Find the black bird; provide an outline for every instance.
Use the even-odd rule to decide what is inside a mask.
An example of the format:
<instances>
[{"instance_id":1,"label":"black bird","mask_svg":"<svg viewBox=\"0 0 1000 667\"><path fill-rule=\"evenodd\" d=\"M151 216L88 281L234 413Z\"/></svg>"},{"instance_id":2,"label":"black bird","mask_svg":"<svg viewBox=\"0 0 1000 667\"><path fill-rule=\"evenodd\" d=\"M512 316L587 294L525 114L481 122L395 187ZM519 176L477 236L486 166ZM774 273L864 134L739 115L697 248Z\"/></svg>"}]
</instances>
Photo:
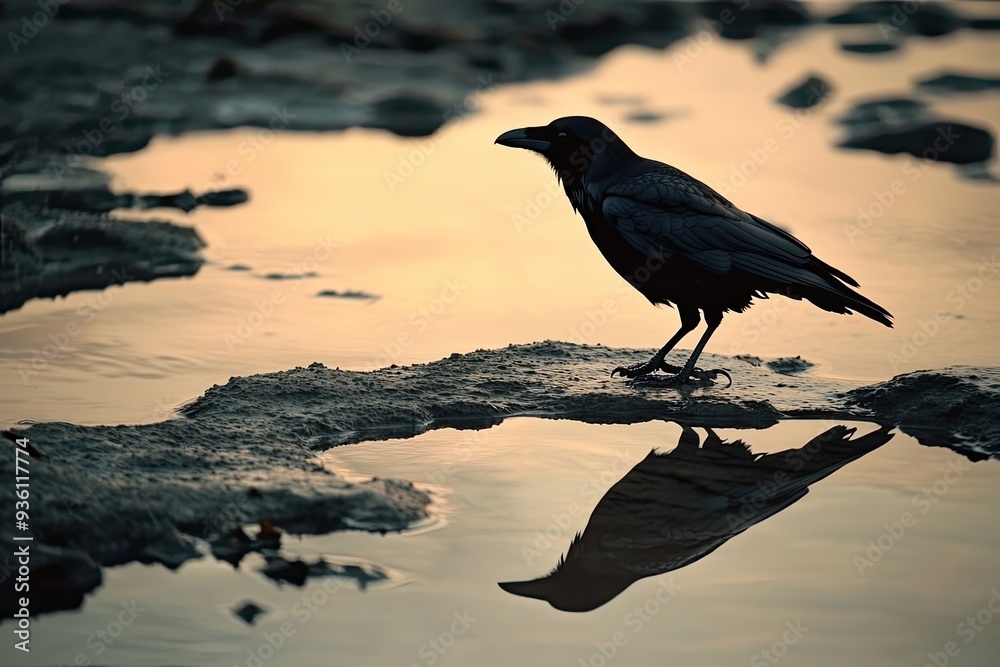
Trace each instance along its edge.
<instances>
[{"instance_id":1,"label":"black bird","mask_svg":"<svg viewBox=\"0 0 1000 667\"><path fill-rule=\"evenodd\" d=\"M682 325L649 362L613 369L624 377L653 379L653 371L677 372L669 381L684 382L690 378L713 379L720 371L705 372L695 368L696 361L727 311L743 312L754 299L777 293L798 300L804 298L826 311L849 314L855 311L891 328L890 312L852 289L860 285L849 275L813 256L807 246L787 232L754 215L746 213L705 184L674 167L636 154L614 132L592 117L574 116L557 119L546 126L515 129L500 135L494 143L538 152L553 167L575 211L581 214L593 241L614 270L654 304L676 305ZM700 310L709 326L682 369L665 363L666 354L701 322Z\"/></svg>"},{"instance_id":2,"label":"black bird","mask_svg":"<svg viewBox=\"0 0 1000 667\"><path fill-rule=\"evenodd\" d=\"M753 454L744 441L725 442L709 428L703 443L692 428L684 426L676 449L662 454L654 450L606 492L594 509L583 532L576 535L555 569L545 576L527 581L498 583L503 590L516 595L544 600L556 609L574 612L589 611L605 604L640 579L673 571L706 557L735 536L791 506L806 495L810 486L892 440L891 427L883 427L856 438L856 429L841 425L828 429L800 447L770 454Z\"/></svg>"}]
</instances>

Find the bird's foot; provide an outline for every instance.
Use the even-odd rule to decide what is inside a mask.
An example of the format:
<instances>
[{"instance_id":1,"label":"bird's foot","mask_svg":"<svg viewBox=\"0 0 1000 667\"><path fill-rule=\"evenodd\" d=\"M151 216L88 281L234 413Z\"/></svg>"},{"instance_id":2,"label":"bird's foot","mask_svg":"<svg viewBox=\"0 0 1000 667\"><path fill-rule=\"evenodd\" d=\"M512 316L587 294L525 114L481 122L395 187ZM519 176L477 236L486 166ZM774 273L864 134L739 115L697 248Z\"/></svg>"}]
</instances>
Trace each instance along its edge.
<instances>
[{"instance_id":1,"label":"bird's foot","mask_svg":"<svg viewBox=\"0 0 1000 667\"><path fill-rule=\"evenodd\" d=\"M683 377L683 368L667 364L662 364L659 368L674 374L668 375L661 375L649 373L633 377L631 381L633 385L675 386L685 384L707 386L715 386L719 384L716 380L721 376L726 378L727 382L726 388L731 387L733 383L731 375L725 369L716 369L704 370L700 368L693 369L687 377Z\"/></svg>"},{"instance_id":2,"label":"bird's foot","mask_svg":"<svg viewBox=\"0 0 1000 667\"><path fill-rule=\"evenodd\" d=\"M647 362L630 366L620 366L615 368L611 373L612 379L617 374L625 378L637 378L650 375L657 370L662 370L668 373L675 373L681 370L680 367L669 365L664 360L654 357Z\"/></svg>"},{"instance_id":3,"label":"bird's foot","mask_svg":"<svg viewBox=\"0 0 1000 667\"><path fill-rule=\"evenodd\" d=\"M726 389L733 385L733 380L729 372L724 369L714 369L704 370L696 367L691 373L690 378L697 380L702 383L714 386L718 385L717 379L721 376L725 377L727 381Z\"/></svg>"}]
</instances>

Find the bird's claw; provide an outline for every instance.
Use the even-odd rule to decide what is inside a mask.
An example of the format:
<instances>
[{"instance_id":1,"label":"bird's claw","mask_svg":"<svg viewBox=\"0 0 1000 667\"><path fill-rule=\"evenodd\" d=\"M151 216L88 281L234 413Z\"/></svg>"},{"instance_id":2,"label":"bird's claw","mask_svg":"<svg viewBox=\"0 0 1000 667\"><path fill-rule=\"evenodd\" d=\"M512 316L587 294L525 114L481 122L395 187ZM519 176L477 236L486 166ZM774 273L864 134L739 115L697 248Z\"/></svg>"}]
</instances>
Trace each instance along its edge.
<instances>
[{"instance_id":1,"label":"bird's claw","mask_svg":"<svg viewBox=\"0 0 1000 667\"><path fill-rule=\"evenodd\" d=\"M723 369L704 370L700 368L694 368L686 378L681 376L682 368L663 363L660 368L670 374L664 375L649 373L636 376L630 379L633 385L655 385L659 386L674 385L679 385L687 383L709 386L715 386L719 384L716 380L721 376L725 377L727 381L725 388L731 387L733 383L730 373Z\"/></svg>"},{"instance_id":2,"label":"bird's claw","mask_svg":"<svg viewBox=\"0 0 1000 667\"><path fill-rule=\"evenodd\" d=\"M657 365L651 361L645 363L628 366L618 366L610 373L613 379L617 373L624 378L630 378L634 379L640 377L648 375L657 369Z\"/></svg>"},{"instance_id":3,"label":"bird's claw","mask_svg":"<svg viewBox=\"0 0 1000 667\"><path fill-rule=\"evenodd\" d=\"M699 380L704 383L708 383L714 386L719 384L716 380L720 375L725 377L727 381L726 389L730 387L734 384L732 378L729 372L723 369L716 369L704 370L696 367L691 373L690 378Z\"/></svg>"}]
</instances>

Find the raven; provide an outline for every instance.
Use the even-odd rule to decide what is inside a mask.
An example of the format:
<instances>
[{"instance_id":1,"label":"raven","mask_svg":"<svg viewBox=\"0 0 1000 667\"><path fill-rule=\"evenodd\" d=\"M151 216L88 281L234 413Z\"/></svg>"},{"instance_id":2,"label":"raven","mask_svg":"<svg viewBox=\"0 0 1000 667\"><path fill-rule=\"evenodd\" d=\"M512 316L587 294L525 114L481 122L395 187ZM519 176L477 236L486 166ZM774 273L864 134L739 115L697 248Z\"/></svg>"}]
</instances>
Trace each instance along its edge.
<instances>
[{"instance_id":1,"label":"raven","mask_svg":"<svg viewBox=\"0 0 1000 667\"><path fill-rule=\"evenodd\" d=\"M654 304L677 305L681 327L648 362L613 369L612 376L681 383L690 379L711 380L725 371L703 371L694 365L727 311L744 312L755 298L768 298L767 294L780 294L796 300L805 299L827 311L846 314L859 313L892 328L891 313L851 288L860 286L851 276L813 256L809 248L789 233L758 217L743 211L707 185L672 166L636 155L611 129L591 117L573 116L556 119L546 126L515 129L500 135L494 143L539 152L555 171L575 211L582 215L591 238L614 270ZM664 362L675 345L699 324L703 313L708 327L682 369ZM653 374L656 369L675 374L667 378Z\"/></svg>"},{"instance_id":2,"label":"raven","mask_svg":"<svg viewBox=\"0 0 1000 667\"><path fill-rule=\"evenodd\" d=\"M854 438L857 429L838 424L798 448L767 454L754 454L743 440L725 441L709 428L703 442L693 428L684 426L676 448L668 452L652 451L606 492L592 512L583 533L577 533L555 569L543 577L528 581L498 583L502 589L512 594L544 600L556 609L573 612L589 611L604 605L638 580L683 568L709 555L733 537L780 512L807 495L810 486L892 440L891 426Z\"/></svg>"}]
</instances>

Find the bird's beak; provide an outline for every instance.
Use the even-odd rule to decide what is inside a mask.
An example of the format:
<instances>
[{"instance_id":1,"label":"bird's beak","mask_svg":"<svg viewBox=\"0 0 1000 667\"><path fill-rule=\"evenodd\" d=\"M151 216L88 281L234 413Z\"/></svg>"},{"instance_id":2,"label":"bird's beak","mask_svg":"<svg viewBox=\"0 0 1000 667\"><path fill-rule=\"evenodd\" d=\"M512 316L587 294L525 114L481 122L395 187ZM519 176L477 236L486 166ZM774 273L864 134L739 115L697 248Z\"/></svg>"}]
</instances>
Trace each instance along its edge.
<instances>
[{"instance_id":1,"label":"bird's beak","mask_svg":"<svg viewBox=\"0 0 1000 667\"><path fill-rule=\"evenodd\" d=\"M495 144L531 150L538 152L543 152L549 149L551 143L543 138L544 134L545 128L541 127L529 127L511 130L502 134L495 140Z\"/></svg>"},{"instance_id":2,"label":"bird's beak","mask_svg":"<svg viewBox=\"0 0 1000 667\"><path fill-rule=\"evenodd\" d=\"M497 582L500 588L509 593L523 597L531 598L548 601L549 596L551 595L555 587L551 582L549 577L541 577L543 578L528 581L510 582Z\"/></svg>"}]
</instances>

